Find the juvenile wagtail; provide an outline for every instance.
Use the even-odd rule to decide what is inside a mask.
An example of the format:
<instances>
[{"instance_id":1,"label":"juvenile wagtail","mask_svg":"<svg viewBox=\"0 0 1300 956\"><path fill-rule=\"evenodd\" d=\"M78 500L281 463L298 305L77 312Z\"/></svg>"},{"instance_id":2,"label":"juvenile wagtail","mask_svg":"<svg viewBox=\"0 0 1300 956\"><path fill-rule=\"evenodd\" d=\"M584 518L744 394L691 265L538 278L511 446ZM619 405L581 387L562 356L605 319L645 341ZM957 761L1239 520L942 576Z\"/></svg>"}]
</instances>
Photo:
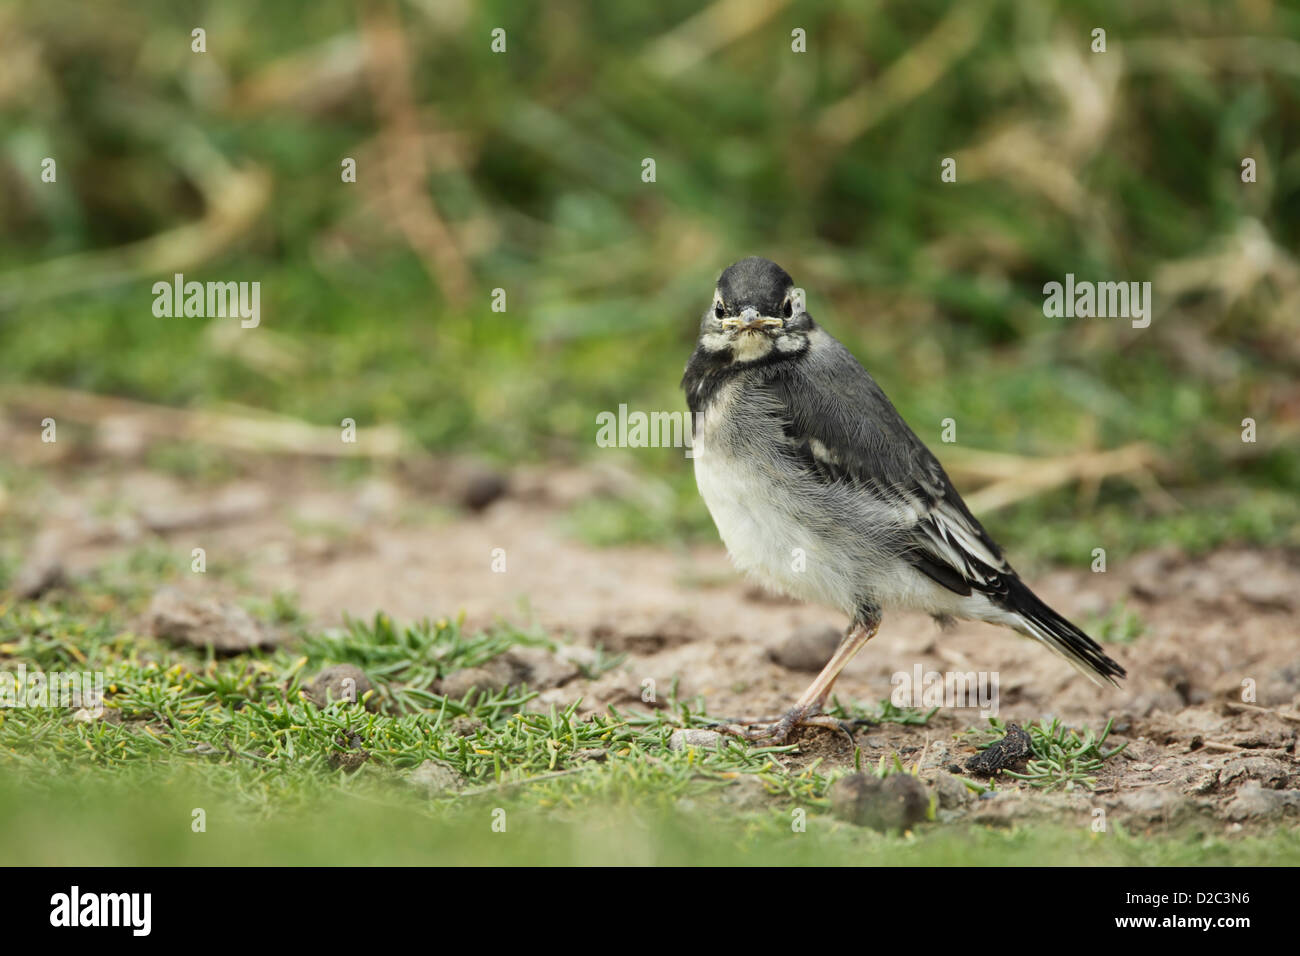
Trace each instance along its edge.
<instances>
[{"instance_id":1,"label":"juvenile wagtail","mask_svg":"<svg viewBox=\"0 0 1300 956\"><path fill-rule=\"evenodd\" d=\"M682 382L695 423L694 464L697 483L734 564L769 588L843 611L852 621L841 643L812 685L780 719L745 732L752 737L785 740L797 725L839 726L821 711L840 671L877 631L884 609L906 608L924 611L943 623L957 617L1005 625L1047 646L1099 684L1126 674L1086 633L1047 606L1026 586L961 499L937 459L907 425L876 382L843 345L814 322L795 300L792 278L775 263L756 257L737 261L721 274Z\"/></svg>"}]
</instances>

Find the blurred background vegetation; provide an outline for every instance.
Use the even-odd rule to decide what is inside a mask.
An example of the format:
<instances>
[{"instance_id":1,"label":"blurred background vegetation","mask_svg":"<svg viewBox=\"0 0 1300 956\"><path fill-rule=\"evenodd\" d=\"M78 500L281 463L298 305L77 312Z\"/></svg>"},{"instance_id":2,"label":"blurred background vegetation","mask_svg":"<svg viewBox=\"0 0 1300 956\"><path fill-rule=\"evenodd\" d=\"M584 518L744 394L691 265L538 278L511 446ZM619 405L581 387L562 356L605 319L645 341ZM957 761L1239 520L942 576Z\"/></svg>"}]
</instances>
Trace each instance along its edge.
<instances>
[{"instance_id":1,"label":"blurred background vegetation","mask_svg":"<svg viewBox=\"0 0 1300 956\"><path fill-rule=\"evenodd\" d=\"M1196 551L1227 541L1300 544L1300 265L1300 7L1269 0L1146 2L797 2L523 3L432 0L306 3L20 0L0 7L0 383L11 391L43 385L185 407L263 409L321 425L398 426L419 448L513 464L618 455L669 493L656 508L615 499L583 505L574 526L591 541L670 540L713 534L680 450L603 451L594 446L598 411L683 408L678 381L717 273L735 258L758 253L781 262L807 291L809 311L855 352L946 464L973 450L1070 461L1065 479L987 499L990 528L1028 556L1084 563L1099 543L1121 551L1171 542ZM1148 330L1117 319L1045 319L1042 286L1069 272L1084 280L1152 281L1156 308ZM234 320L154 317L152 284L179 271L191 280L260 281L262 326L242 331ZM1077 456L1138 447L1137 465L1098 478ZM993 480L965 466L952 469L964 491ZM938 443L943 418L957 421L958 445ZM1259 442L1240 441L1244 417L1258 421ZM943 158L956 159L957 183L939 181ZM42 158L57 160L57 183L41 182ZM356 158L357 183L340 181L343 158ZM1242 158L1256 160L1258 182L1241 182ZM1106 29L1107 52L1091 53L1093 28ZM205 29L207 53L191 51L193 28ZM490 310L495 288L506 290L507 312ZM794 29L806 31L807 53L791 51ZM640 178L645 157L656 160L656 182ZM505 30L506 52L491 51L493 29Z\"/></svg>"}]
</instances>

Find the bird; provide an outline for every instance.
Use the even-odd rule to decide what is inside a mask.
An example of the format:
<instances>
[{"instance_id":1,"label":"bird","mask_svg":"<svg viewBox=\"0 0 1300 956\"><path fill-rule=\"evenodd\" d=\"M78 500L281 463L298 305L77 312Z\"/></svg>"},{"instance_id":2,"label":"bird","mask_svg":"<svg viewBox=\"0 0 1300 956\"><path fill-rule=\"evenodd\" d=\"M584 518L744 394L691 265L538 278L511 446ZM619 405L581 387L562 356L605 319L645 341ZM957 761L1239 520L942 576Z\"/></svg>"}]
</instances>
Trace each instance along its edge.
<instances>
[{"instance_id":1,"label":"bird","mask_svg":"<svg viewBox=\"0 0 1300 956\"><path fill-rule=\"evenodd\" d=\"M845 729L823 712L832 687L843 668L878 631L885 611L908 609L929 613L943 626L957 618L1009 627L1049 648L1099 685L1114 685L1127 674L1092 638L1037 597L1009 564L1001 548L969 510L936 457L907 424L876 381L845 346L812 319L789 274L773 261L751 256L731 264L720 275L682 379L692 425L692 454L696 483L734 565L768 589L843 612L850 621L842 640L816 679L785 714L741 728L746 737L785 741L800 725Z\"/></svg>"}]
</instances>

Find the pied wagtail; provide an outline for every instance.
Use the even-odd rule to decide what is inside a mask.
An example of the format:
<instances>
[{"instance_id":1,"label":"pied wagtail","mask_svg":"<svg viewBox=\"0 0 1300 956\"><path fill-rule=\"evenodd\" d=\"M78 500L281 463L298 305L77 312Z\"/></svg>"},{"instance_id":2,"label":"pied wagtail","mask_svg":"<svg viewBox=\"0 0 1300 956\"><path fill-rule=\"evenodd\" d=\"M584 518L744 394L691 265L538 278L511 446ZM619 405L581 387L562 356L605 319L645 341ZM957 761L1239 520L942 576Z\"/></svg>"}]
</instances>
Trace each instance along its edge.
<instances>
[{"instance_id":1,"label":"pied wagtail","mask_svg":"<svg viewBox=\"0 0 1300 956\"><path fill-rule=\"evenodd\" d=\"M748 737L786 739L796 725L840 726L821 712L839 672L876 632L884 609L909 608L931 613L941 624L958 617L1008 626L1054 650L1097 684L1126 674L1087 634L1048 607L1025 585L958 494L936 458L906 424L877 383L844 346L823 329L795 302L792 278L773 262L754 256L737 262L722 272L682 382L694 420L694 464L697 483L735 566L773 590L842 610L853 622L823 671L789 711L771 724L747 731Z\"/></svg>"}]
</instances>

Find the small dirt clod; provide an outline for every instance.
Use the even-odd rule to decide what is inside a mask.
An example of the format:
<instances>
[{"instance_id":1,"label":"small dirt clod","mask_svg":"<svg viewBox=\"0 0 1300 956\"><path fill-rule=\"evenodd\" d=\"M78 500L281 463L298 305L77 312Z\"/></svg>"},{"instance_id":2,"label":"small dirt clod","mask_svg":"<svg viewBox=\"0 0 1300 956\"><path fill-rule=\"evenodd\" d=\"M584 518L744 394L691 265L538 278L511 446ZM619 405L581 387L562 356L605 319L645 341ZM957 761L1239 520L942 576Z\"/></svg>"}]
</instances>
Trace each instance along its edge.
<instances>
[{"instance_id":1,"label":"small dirt clod","mask_svg":"<svg viewBox=\"0 0 1300 956\"><path fill-rule=\"evenodd\" d=\"M356 734L337 736L335 743L340 749L330 752L327 759L330 767L335 770L341 770L349 774L355 773L371 756L370 752L364 748L362 738Z\"/></svg>"},{"instance_id":2,"label":"small dirt clod","mask_svg":"<svg viewBox=\"0 0 1300 956\"><path fill-rule=\"evenodd\" d=\"M1021 770L1031 751L1031 741L1028 733L1015 723L1007 725L1007 731L1005 737L969 759L966 764L966 770L980 776L991 776L1004 769Z\"/></svg>"},{"instance_id":3,"label":"small dirt clod","mask_svg":"<svg viewBox=\"0 0 1300 956\"><path fill-rule=\"evenodd\" d=\"M174 643L199 648L210 646L218 653L233 654L259 647L269 648L279 643L279 637L265 629L246 611L238 605L209 598L189 596L174 588L164 588L157 592L152 600L146 615L148 631L154 636Z\"/></svg>"},{"instance_id":4,"label":"small dirt clod","mask_svg":"<svg viewBox=\"0 0 1300 956\"><path fill-rule=\"evenodd\" d=\"M425 761L409 773L406 778L408 783L431 797L453 792L459 790L463 784L463 778L451 768L430 759Z\"/></svg>"},{"instance_id":5,"label":"small dirt clod","mask_svg":"<svg viewBox=\"0 0 1300 956\"><path fill-rule=\"evenodd\" d=\"M882 779L872 774L855 773L841 778L832 786L830 793L833 815L850 823L882 831L904 830L926 819L929 811L930 797L928 790L920 780L908 773L896 773Z\"/></svg>"},{"instance_id":6,"label":"small dirt clod","mask_svg":"<svg viewBox=\"0 0 1300 956\"><path fill-rule=\"evenodd\" d=\"M312 681L307 690L308 697L319 707L324 707L331 701L346 701L354 704L360 702L373 686L366 674L357 666L349 664L330 666L324 670ZM373 710L377 708L377 701L372 697L366 704L367 708Z\"/></svg>"}]
</instances>

